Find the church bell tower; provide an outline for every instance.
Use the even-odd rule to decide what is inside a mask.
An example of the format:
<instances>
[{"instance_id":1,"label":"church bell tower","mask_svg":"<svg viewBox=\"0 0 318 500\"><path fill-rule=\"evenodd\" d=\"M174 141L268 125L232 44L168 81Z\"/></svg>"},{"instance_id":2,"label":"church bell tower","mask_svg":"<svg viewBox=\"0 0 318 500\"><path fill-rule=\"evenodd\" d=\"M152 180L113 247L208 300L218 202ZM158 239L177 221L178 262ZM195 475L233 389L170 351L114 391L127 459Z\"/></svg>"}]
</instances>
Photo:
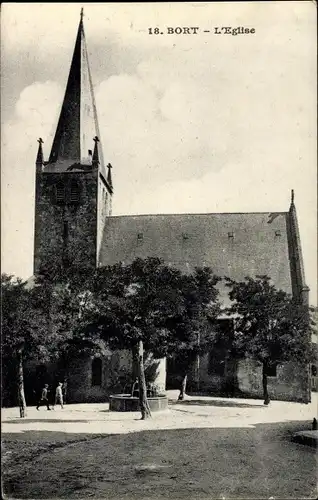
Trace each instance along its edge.
<instances>
[{"instance_id":1,"label":"church bell tower","mask_svg":"<svg viewBox=\"0 0 318 500\"><path fill-rule=\"evenodd\" d=\"M44 161L43 155L42 138L38 140L38 151L36 161L35 231L34 244L34 274L40 274L57 269L64 272L71 268L96 268L102 232L106 218L111 212L113 189L110 164L105 165L102 149L94 95L84 31L82 10L69 74L63 102L51 150L48 161Z\"/></svg>"}]
</instances>

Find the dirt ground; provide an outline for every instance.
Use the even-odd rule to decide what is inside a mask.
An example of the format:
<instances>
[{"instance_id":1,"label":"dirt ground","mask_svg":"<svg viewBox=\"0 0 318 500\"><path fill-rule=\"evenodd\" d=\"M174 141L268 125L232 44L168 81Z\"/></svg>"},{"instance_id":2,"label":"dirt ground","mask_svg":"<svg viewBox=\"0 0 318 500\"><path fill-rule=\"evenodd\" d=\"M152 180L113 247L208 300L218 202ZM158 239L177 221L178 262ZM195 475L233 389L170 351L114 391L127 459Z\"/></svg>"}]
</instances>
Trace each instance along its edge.
<instances>
[{"instance_id":1,"label":"dirt ground","mask_svg":"<svg viewBox=\"0 0 318 500\"><path fill-rule=\"evenodd\" d=\"M48 411L44 408L39 412L29 407L26 419L19 419L17 409L6 409L2 411L3 482L6 498L51 499L77 498L134 499L261 499L317 498L317 455L315 449L291 441L291 434L296 431L310 428L310 422L317 413L316 394L310 406L294 403L273 402L266 408L258 400L249 400L193 397L182 403L171 404L168 411L155 414L150 421L140 421L137 413L109 413L107 404L93 405L69 405L62 410Z\"/></svg>"}]
</instances>

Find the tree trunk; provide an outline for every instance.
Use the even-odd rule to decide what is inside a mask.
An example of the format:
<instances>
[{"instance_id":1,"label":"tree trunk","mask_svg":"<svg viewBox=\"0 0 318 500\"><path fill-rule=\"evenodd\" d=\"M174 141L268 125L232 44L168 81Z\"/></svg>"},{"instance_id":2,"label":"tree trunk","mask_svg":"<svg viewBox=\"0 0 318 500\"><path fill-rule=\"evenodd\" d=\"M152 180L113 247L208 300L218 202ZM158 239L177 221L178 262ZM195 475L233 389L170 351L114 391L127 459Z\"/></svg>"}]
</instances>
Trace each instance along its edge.
<instances>
[{"instance_id":1,"label":"tree trunk","mask_svg":"<svg viewBox=\"0 0 318 500\"><path fill-rule=\"evenodd\" d=\"M187 377L187 373L185 373L182 380L180 389L180 393L178 397L178 400L184 400L186 392Z\"/></svg>"},{"instance_id":2,"label":"tree trunk","mask_svg":"<svg viewBox=\"0 0 318 500\"><path fill-rule=\"evenodd\" d=\"M268 395L267 378L267 366L268 366L266 362L263 362L262 377L263 392L264 400L264 405L268 405L270 402L269 393Z\"/></svg>"},{"instance_id":3,"label":"tree trunk","mask_svg":"<svg viewBox=\"0 0 318 500\"><path fill-rule=\"evenodd\" d=\"M196 392L198 393L200 390L200 354L197 354L195 359L195 363L196 379Z\"/></svg>"},{"instance_id":4,"label":"tree trunk","mask_svg":"<svg viewBox=\"0 0 318 500\"><path fill-rule=\"evenodd\" d=\"M142 416L142 420L149 418L151 418L151 414L147 398L147 390L145 377L144 366L144 357L143 353L144 353L143 343L140 339L137 344L133 348L133 352L137 368L138 374L139 398L140 408Z\"/></svg>"},{"instance_id":5,"label":"tree trunk","mask_svg":"<svg viewBox=\"0 0 318 500\"><path fill-rule=\"evenodd\" d=\"M18 380L18 400L20 415L21 419L25 417L26 409L26 404L24 391L24 387L23 366L23 353L22 348L20 348L17 353L18 359L18 372L17 376Z\"/></svg>"}]
</instances>

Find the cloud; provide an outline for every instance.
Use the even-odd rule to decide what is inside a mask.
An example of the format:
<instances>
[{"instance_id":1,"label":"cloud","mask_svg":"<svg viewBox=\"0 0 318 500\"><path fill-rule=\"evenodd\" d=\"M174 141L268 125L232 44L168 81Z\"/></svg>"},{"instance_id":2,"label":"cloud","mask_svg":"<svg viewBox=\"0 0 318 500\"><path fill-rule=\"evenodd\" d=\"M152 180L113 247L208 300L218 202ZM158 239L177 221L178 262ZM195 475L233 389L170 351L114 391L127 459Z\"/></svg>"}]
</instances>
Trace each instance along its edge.
<instances>
[{"instance_id":1,"label":"cloud","mask_svg":"<svg viewBox=\"0 0 318 500\"><path fill-rule=\"evenodd\" d=\"M56 103L61 103L63 93L61 87L55 82L37 82L25 88L21 93L15 107L15 113L13 119L2 126L2 146L1 151L2 169L1 174L2 192L1 201L2 225L1 229L2 237L2 267L8 272L13 272L19 276L28 277L32 272L33 244L35 168L35 161L37 150L37 139L42 136L45 141L45 151L48 153L58 112Z\"/></svg>"},{"instance_id":2,"label":"cloud","mask_svg":"<svg viewBox=\"0 0 318 500\"><path fill-rule=\"evenodd\" d=\"M273 2L268 15L268 5L241 4L237 9L231 4L214 4L211 16L207 15L207 5L171 4L164 8L162 4L108 4L102 7L97 4L85 5L85 26L94 77L97 67L99 85L95 89L105 160L112 162L115 191L114 214L144 213L288 210L290 188L295 188L306 267L312 288L316 287L316 255L314 245L316 230L316 112L314 104L316 96L316 67L313 61L315 22L296 1L292 10ZM12 119L2 127L3 218L5 222L3 245L4 265L22 275L31 268L35 158L37 147L36 139L41 136L45 142L44 149L47 158L59 111L68 67L63 63L71 58L81 4L59 4L57 16L56 5L39 4L28 14L29 5L12 8L4 5L3 35L4 52L20 67L27 67L33 83L26 86L18 96ZM146 32L149 26L167 26L167 18L170 25L205 24L212 29L216 23L238 25L252 20L257 27L257 35L252 42L248 37L184 36L151 36ZM16 76L6 74L6 85L15 85ZM19 85L25 77L23 70L19 74Z\"/></svg>"}]
</instances>

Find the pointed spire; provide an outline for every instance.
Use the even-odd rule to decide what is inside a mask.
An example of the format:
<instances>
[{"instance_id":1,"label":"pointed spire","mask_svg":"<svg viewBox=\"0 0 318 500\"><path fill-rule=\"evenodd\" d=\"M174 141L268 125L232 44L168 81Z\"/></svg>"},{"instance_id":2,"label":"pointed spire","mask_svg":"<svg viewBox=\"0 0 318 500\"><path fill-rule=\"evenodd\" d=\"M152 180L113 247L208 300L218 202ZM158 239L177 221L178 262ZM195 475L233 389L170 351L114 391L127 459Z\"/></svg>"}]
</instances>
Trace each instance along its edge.
<instances>
[{"instance_id":1,"label":"pointed spire","mask_svg":"<svg viewBox=\"0 0 318 500\"><path fill-rule=\"evenodd\" d=\"M112 190L113 190L112 177L111 172L112 166L109 162L107 166L108 170L107 177L107 182L109 186L111 189Z\"/></svg>"},{"instance_id":2,"label":"pointed spire","mask_svg":"<svg viewBox=\"0 0 318 500\"><path fill-rule=\"evenodd\" d=\"M85 38L83 19L84 13L81 8L80 18L74 50L64 98L54 139L46 171L65 171L70 167L76 168L76 165L92 165L92 157L88 152L93 149L92 138L95 136L100 137L94 93L88 59L88 55ZM104 177L106 177L101 144L99 144L98 151L99 168Z\"/></svg>"},{"instance_id":3,"label":"pointed spire","mask_svg":"<svg viewBox=\"0 0 318 500\"><path fill-rule=\"evenodd\" d=\"M297 214L294 199L294 191L292 188L291 193L291 201L288 218L289 222L288 226L289 232L290 261L291 267L292 287L293 297L304 304L308 304L308 299L309 289L306 284L300 236Z\"/></svg>"},{"instance_id":4,"label":"pointed spire","mask_svg":"<svg viewBox=\"0 0 318 500\"><path fill-rule=\"evenodd\" d=\"M36 163L37 171L42 171L42 168L44 163L44 159L42 146L43 142L42 138L39 138L37 142L39 143L37 155L36 159Z\"/></svg>"},{"instance_id":5,"label":"pointed spire","mask_svg":"<svg viewBox=\"0 0 318 500\"><path fill-rule=\"evenodd\" d=\"M97 136L95 136L93 140L94 140L94 149L92 159L92 165L95 167L97 167L99 164L100 163L99 158L99 150L98 146L99 140Z\"/></svg>"},{"instance_id":6,"label":"pointed spire","mask_svg":"<svg viewBox=\"0 0 318 500\"><path fill-rule=\"evenodd\" d=\"M291 205L294 205L294 191L292 188L291 193Z\"/></svg>"},{"instance_id":7,"label":"pointed spire","mask_svg":"<svg viewBox=\"0 0 318 500\"><path fill-rule=\"evenodd\" d=\"M289 211L295 210L295 206L294 199L295 198L294 193L294 189L291 189L291 199Z\"/></svg>"}]
</instances>

